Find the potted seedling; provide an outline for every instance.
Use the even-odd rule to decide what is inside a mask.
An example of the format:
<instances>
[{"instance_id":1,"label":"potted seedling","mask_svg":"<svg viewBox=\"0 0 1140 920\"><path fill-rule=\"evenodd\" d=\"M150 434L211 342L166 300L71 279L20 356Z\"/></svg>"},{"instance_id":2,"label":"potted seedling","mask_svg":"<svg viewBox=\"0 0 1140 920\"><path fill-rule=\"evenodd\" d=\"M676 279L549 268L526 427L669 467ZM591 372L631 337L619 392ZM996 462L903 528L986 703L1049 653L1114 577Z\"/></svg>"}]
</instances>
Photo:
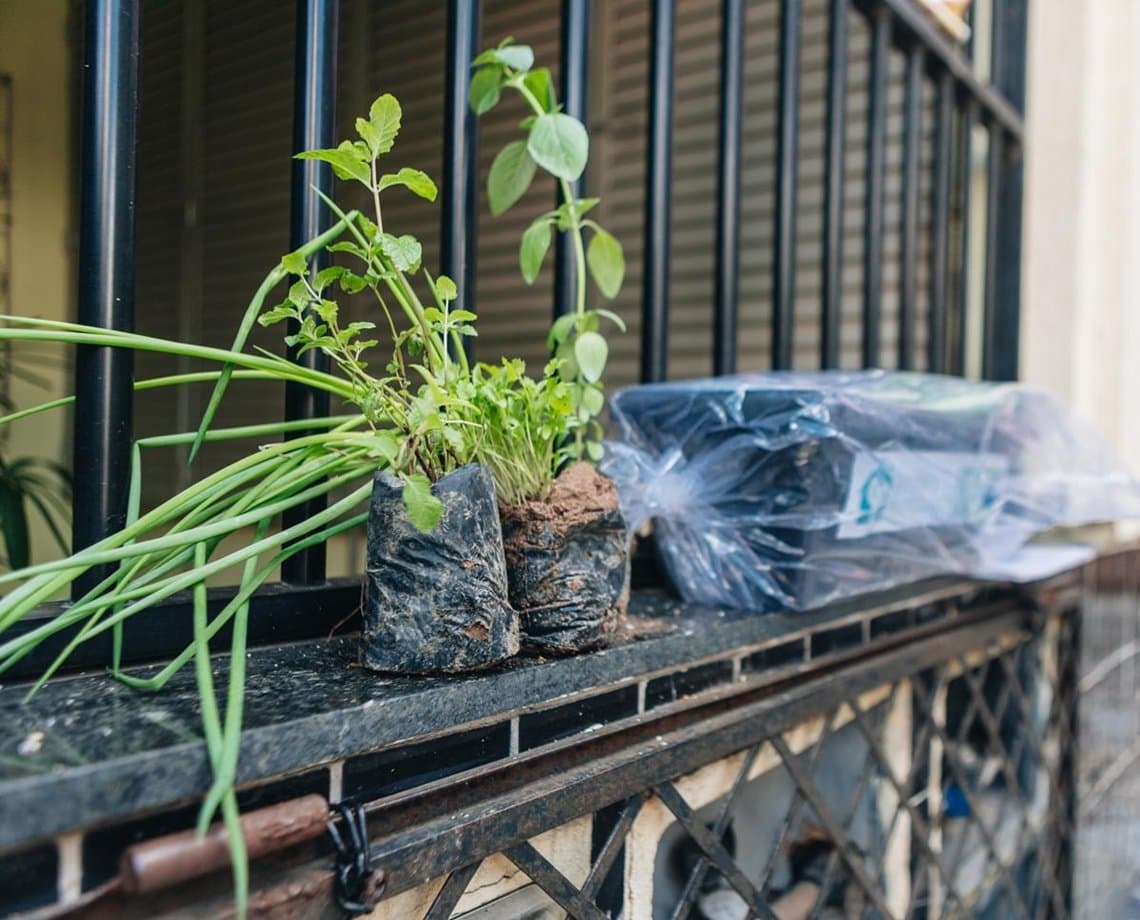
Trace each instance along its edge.
<instances>
[{"instance_id":1,"label":"potted seedling","mask_svg":"<svg viewBox=\"0 0 1140 920\"><path fill-rule=\"evenodd\" d=\"M620 512L616 487L593 466L602 456L600 416L604 408L603 377L609 350L603 327L625 328L619 316L605 309L587 307L588 277L606 299L618 295L624 276L624 256L619 242L590 215L599 199L575 197L572 187L585 170L589 151L589 137L582 123L560 109L549 70L535 67L532 49L507 40L474 58L468 101L478 116L497 106L504 93L515 93L525 104L526 116L521 124L524 136L509 143L495 156L486 182L490 208L495 216L503 213L522 198L540 168L555 179L561 192L561 204L535 218L523 233L520 249L520 269L528 284L537 278L555 232L567 234L572 242L576 279L574 311L554 321L548 341L553 357L536 387L548 403L546 417L555 419L544 442L549 447L526 482L511 482L506 475L497 476L511 602L520 615L525 645L544 653L570 653L602 645L614 631L628 604L628 536ZM502 453L516 458L522 451L507 447ZM504 432L529 434L530 428L522 426ZM551 403L569 398L561 413Z\"/></svg>"},{"instance_id":2,"label":"potted seedling","mask_svg":"<svg viewBox=\"0 0 1140 920\"><path fill-rule=\"evenodd\" d=\"M302 353L315 348L327 354L354 387L354 401L374 431L384 468L375 474L368 531L363 663L378 670L420 673L473 670L498 663L518 652L518 618L508 603L501 531L491 470L476 462L475 444L481 433L471 401L471 375L461 338L474 334L475 314L452 306L458 294L454 281L421 271L421 244L411 236L390 234L384 227L380 193L398 185L432 201L436 195L435 184L421 171L407 168L384 174L377 161L391 150L400 124L400 106L387 94L373 103L368 118L356 119L357 140L300 155L329 163L338 178L364 186L372 203L372 216L349 215L327 202L346 225L347 236L327 248L347 256L351 264L327 267L311 276L303 258L291 255L287 269L296 279L286 300L258 318L264 326L292 319L296 330L287 340ZM347 294L365 293L382 315L393 346L392 358L380 374L369 371L363 356L377 341L361 339L371 332L372 323L339 323L339 305L328 296L334 286ZM426 306L420 299L411 278L422 273L430 298Z\"/></svg>"}]
</instances>

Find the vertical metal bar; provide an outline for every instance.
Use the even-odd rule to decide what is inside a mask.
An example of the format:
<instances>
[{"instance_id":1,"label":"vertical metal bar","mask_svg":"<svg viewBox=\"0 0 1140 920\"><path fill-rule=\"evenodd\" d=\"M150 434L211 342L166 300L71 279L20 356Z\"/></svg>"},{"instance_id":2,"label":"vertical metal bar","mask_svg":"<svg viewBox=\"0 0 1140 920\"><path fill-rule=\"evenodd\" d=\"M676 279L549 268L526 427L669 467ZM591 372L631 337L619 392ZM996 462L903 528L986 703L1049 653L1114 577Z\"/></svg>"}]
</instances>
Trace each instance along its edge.
<instances>
[{"instance_id":1,"label":"vertical metal bar","mask_svg":"<svg viewBox=\"0 0 1140 920\"><path fill-rule=\"evenodd\" d=\"M924 53L922 46L915 44L908 49L906 57L904 106L904 136L900 241L900 276L901 284L899 310L898 367L906 371L915 367L916 359L917 275L918 263L919 173L922 138L922 108Z\"/></svg>"},{"instance_id":2,"label":"vertical metal bar","mask_svg":"<svg viewBox=\"0 0 1140 920\"><path fill-rule=\"evenodd\" d=\"M991 124L988 133L988 145L986 169L986 217L984 254L983 323L983 368L982 375L984 379L994 379L996 363L996 327L997 321L996 298L996 277L997 261L996 254L998 230L998 208L1003 140L1000 128Z\"/></svg>"},{"instance_id":3,"label":"vertical metal bar","mask_svg":"<svg viewBox=\"0 0 1140 920\"><path fill-rule=\"evenodd\" d=\"M577 118L585 124L587 120L588 41L590 0L562 0L560 65L562 89L561 100L565 112ZM554 243L554 316L558 317L575 310L576 284L572 240L568 234L558 233ZM585 188L585 176L570 185L574 196L581 196ZM562 204L560 190L556 202Z\"/></svg>"},{"instance_id":4,"label":"vertical metal bar","mask_svg":"<svg viewBox=\"0 0 1140 920\"><path fill-rule=\"evenodd\" d=\"M931 261L929 299L928 350L927 364L929 372L940 373L946 369L947 277L950 211L949 207L951 147L954 88L953 78L949 71L941 70L939 76L937 93L931 213Z\"/></svg>"},{"instance_id":5,"label":"vertical metal bar","mask_svg":"<svg viewBox=\"0 0 1140 920\"><path fill-rule=\"evenodd\" d=\"M800 41L800 0L782 0L781 9L777 151L773 269L772 276L772 351L771 362L773 369L787 369L792 366L795 289L795 257L798 120L799 49Z\"/></svg>"},{"instance_id":6,"label":"vertical metal bar","mask_svg":"<svg viewBox=\"0 0 1140 920\"><path fill-rule=\"evenodd\" d=\"M864 263L863 272L863 327L862 346L864 367L875 367L880 363L884 218L885 142L891 21L889 12L884 8L876 8L871 16L872 40L870 55L870 66L865 197Z\"/></svg>"},{"instance_id":7,"label":"vertical metal bar","mask_svg":"<svg viewBox=\"0 0 1140 920\"><path fill-rule=\"evenodd\" d=\"M293 145L295 152L335 145L335 101L337 78L337 42L338 0L298 0L295 48ZM325 164L310 160L293 160L290 225L290 248L295 249L331 225L330 216L316 189L331 197L333 179L330 168ZM285 391L285 415L287 420L309 419L328 415L330 408L329 395L290 381ZM291 583L306 584L324 581L326 556L324 544L320 544L299 552L282 564L282 580ZM318 513L324 506L324 499L316 499L283 514L283 526L288 527ZM291 348L290 359L310 367L324 369L328 367L328 358L314 349L300 357ZM323 267L328 258L320 256L310 261L314 270Z\"/></svg>"},{"instance_id":8,"label":"vertical metal bar","mask_svg":"<svg viewBox=\"0 0 1140 920\"><path fill-rule=\"evenodd\" d=\"M448 0L443 155L441 201L441 271L456 282L459 292L458 305L474 312L476 303L477 187L477 120L467 103L467 88L470 62L477 53L480 40L481 0ZM473 338L464 336L464 345L470 356L473 352Z\"/></svg>"},{"instance_id":9,"label":"vertical metal bar","mask_svg":"<svg viewBox=\"0 0 1140 920\"><path fill-rule=\"evenodd\" d=\"M822 303L820 367L826 369L839 367L842 293L843 194L847 72L847 30L848 0L832 0L830 7L828 50L824 220L824 244L822 274Z\"/></svg>"},{"instance_id":10,"label":"vertical metal bar","mask_svg":"<svg viewBox=\"0 0 1140 920\"><path fill-rule=\"evenodd\" d=\"M741 171L743 108L743 71L746 20L744 0L723 0L721 25L720 112L715 270L713 363L714 375L731 373L736 369L738 316Z\"/></svg>"},{"instance_id":11,"label":"vertical metal bar","mask_svg":"<svg viewBox=\"0 0 1140 920\"><path fill-rule=\"evenodd\" d=\"M135 201L138 93L139 8L137 0L88 0L86 14L81 171L80 249L78 271L78 321L83 324L129 331L133 326L135 266ZM76 356L76 399L74 433L73 549L87 547L123 526L126 517L132 429L132 358L127 349L80 347ZM89 573L73 584L73 596L79 596L107 575L106 568Z\"/></svg>"},{"instance_id":12,"label":"vertical metal bar","mask_svg":"<svg viewBox=\"0 0 1140 920\"><path fill-rule=\"evenodd\" d=\"M182 6L182 84L180 98L180 190L183 219L179 244L177 311L177 337L184 342L201 342L204 278L204 230L202 217L205 186L205 141L202 126L204 120L206 23L205 0L185 0ZM178 387L176 399L176 422L178 431L192 430L197 424L199 411L197 394L187 387ZM193 480L189 459L189 444L174 449L177 466L176 483L179 490L188 487ZM176 361L177 373L188 373L194 369L194 361L181 355Z\"/></svg>"},{"instance_id":13,"label":"vertical metal bar","mask_svg":"<svg viewBox=\"0 0 1140 920\"><path fill-rule=\"evenodd\" d=\"M970 205L972 189L972 136L974 120L974 102L968 96L963 103L959 115L958 158L959 231L957 276L958 284L956 292L957 304L955 353L955 373L962 375L966 374L968 344L967 340L970 298L969 268L970 222Z\"/></svg>"},{"instance_id":14,"label":"vertical metal bar","mask_svg":"<svg viewBox=\"0 0 1140 920\"><path fill-rule=\"evenodd\" d=\"M999 165L997 233L995 255L995 309L992 375L997 380L1016 380L1019 373L1021 261L1023 194L1023 155L1007 138ZM997 86L1019 113L1024 112L1027 21L1027 0L1001 0L995 8L993 79Z\"/></svg>"},{"instance_id":15,"label":"vertical metal bar","mask_svg":"<svg viewBox=\"0 0 1140 920\"><path fill-rule=\"evenodd\" d=\"M653 0L651 18L649 92L650 99L647 146L643 282L641 378L644 383L662 380L666 377L668 338L668 295L671 234L670 209L671 191L672 129L674 77L675 0Z\"/></svg>"}]
</instances>

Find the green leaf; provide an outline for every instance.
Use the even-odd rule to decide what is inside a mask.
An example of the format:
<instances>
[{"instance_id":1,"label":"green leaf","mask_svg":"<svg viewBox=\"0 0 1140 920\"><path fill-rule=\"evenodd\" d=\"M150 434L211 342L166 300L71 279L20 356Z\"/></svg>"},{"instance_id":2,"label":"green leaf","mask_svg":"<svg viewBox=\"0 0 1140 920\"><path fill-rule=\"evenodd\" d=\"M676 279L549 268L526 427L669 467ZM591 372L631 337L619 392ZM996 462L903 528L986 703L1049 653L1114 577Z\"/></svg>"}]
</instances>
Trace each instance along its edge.
<instances>
[{"instance_id":1,"label":"green leaf","mask_svg":"<svg viewBox=\"0 0 1140 920\"><path fill-rule=\"evenodd\" d=\"M575 339L574 346L574 354L582 377L587 381L593 383L601 379L608 355L608 347L604 338L596 332L584 332Z\"/></svg>"},{"instance_id":2,"label":"green leaf","mask_svg":"<svg viewBox=\"0 0 1140 920\"><path fill-rule=\"evenodd\" d=\"M314 288L319 292L333 282L339 279L347 271L346 267L333 265L322 269L318 271L312 283Z\"/></svg>"},{"instance_id":3,"label":"green leaf","mask_svg":"<svg viewBox=\"0 0 1140 920\"><path fill-rule=\"evenodd\" d=\"M3 536L5 553L9 568L15 570L27 567L30 560L30 541L27 515L22 495L17 487L6 481L0 481L0 532Z\"/></svg>"},{"instance_id":4,"label":"green leaf","mask_svg":"<svg viewBox=\"0 0 1140 920\"><path fill-rule=\"evenodd\" d=\"M604 454L604 448L598 441L589 441L585 444L588 458L596 463L601 460Z\"/></svg>"},{"instance_id":5,"label":"green leaf","mask_svg":"<svg viewBox=\"0 0 1140 920\"><path fill-rule=\"evenodd\" d=\"M599 288L606 297L612 299L620 292L624 276L625 266L623 251L619 241L605 230L597 227L587 249L587 262L592 275Z\"/></svg>"},{"instance_id":6,"label":"green leaf","mask_svg":"<svg viewBox=\"0 0 1140 920\"><path fill-rule=\"evenodd\" d=\"M599 204L600 199L596 197L580 198L576 203L576 209L579 219Z\"/></svg>"},{"instance_id":7,"label":"green leaf","mask_svg":"<svg viewBox=\"0 0 1140 920\"><path fill-rule=\"evenodd\" d=\"M583 389L581 393L581 406L586 409L591 416L596 416L601 412L604 405L604 395L601 389L593 386L590 386Z\"/></svg>"},{"instance_id":8,"label":"green leaf","mask_svg":"<svg viewBox=\"0 0 1140 920\"><path fill-rule=\"evenodd\" d=\"M494 54L497 61L518 72L525 72L530 70L534 63L534 54L531 47L524 45L508 45L495 49Z\"/></svg>"},{"instance_id":9,"label":"green leaf","mask_svg":"<svg viewBox=\"0 0 1140 920\"><path fill-rule=\"evenodd\" d=\"M530 70L523 79L524 84L536 98L545 112L555 112L557 107L557 102L550 70L544 67Z\"/></svg>"},{"instance_id":10,"label":"green leaf","mask_svg":"<svg viewBox=\"0 0 1140 920\"><path fill-rule=\"evenodd\" d=\"M380 241L381 249L390 260L395 268L401 271L414 271L421 261L422 253L422 247L418 240L407 234L397 237L390 234L382 234Z\"/></svg>"},{"instance_id":11,"label":"green leaf","mask_svg":"<svg viewBox=\"0 0 1140 920\"><path fill-rule=\"evenodd\" d=\"M293 252L284 256L281 260L281 265L284 270L290 274L295 275L304 275L307 271L307 261L304 255L299 252Z\"/></svg>"},{"instance_id":12,"label":"green leaf","mask_svg":"<svg viewBox=\"0 0 1140 920\"><path fill-rule=\"evenodd\" d=\"M300 308L306 307L309 301L309 293L307 284L302 280L294 283L290 288L288 294L288 300L295 305Z\"/></svg>"},{"instance_id":13,"label":"green leaf","mask_svg":"<svg viewBox=\"0 0 1140 920\"><path fill-rule=\"evenodd\" d=\"M322 299L315 307L316 312L325 323L334 323L338 317L338 305L333 301Z\"/></svg>"},{"instance_id":14,"label":"green leaf","mask_svg":"<svg viewBox=\"0 0 1140 920\"><path fill-rule=\"evenodd\" d=\"M528 284L532 284L538 275L547 251L551 242L551 231L550 226L546 218L539 218L524 232L520 247L520 265L523 276Z\"/></svg>"},{"instance_id":15,"label":"green leaf","mask_svg":"<svg viewBox=\"0 0 1140 920\"><path fill-rule=\"evenodd\" d=\"M296 312L291 304L286 303L267 311L258 317L259 324L266 327L288 319L295 318Z\"/></svg>"},{"instance_id":16,"label":"green leaf","mask_svg":"<svg viewBox=\"0 0 1140 920\"><path fill-rule=\"evenodd\" d=\"M547 346L548 350L553 351L567 338L576 321L576 314L569 313L557 318L552 325L547 340Z\"/></svg>"},{"instance_id":17,"label":"green leaf","mask_svg":"<svg viewBox=\"0 0 1140 920\"><path fill-rule=\"evenodd\" d=\"M366 250L354 243L348 242L338 242L328 246L326 251L333 252L346 252L354 255L363 260L367 261L368 255Z\"/></svg>"},{"instance_id":18,"label":"green leaf","mask_svg":"<svg viewBox=\"0 0 1140 920\"><path fill-rule=\"evenodd\" d=\"M355 125L358 135L361 139L368 147L370 151L370 155L374 158L378 155L378 149L381 142L381 138L379 130L372 124L370 120L358 117L355 121Z\"/></svg>"},{"instance_id":19,"label":"green leaf","mask_svg":"<svg viewBox=\"0 0 1140 920\"><path fill-rule=\"evenodd\" d=\"M476 115L481 115L491 110L500 100L503 75L500 66L491 65L476 71L471 80L469 91L469 104Z\"/></svg>"},{"instance_id":20,"label":"green leaf","mask_svg":"<svg viewBox=\"0 0 1140 920\"><path fill-rule=\"evenodd\" d=\"M556 177L575 182L581 175L587 162L589 141L585 128L578 120L564 113L548 113L537 118L529 133L528 150L537 163Z\"/></svg>"},{"instance_id":21,"label":"green leaf","mask_svg":"<svg viewBox=\"0 0 1140 920\"><path fill-rule=\"evenodd\" d=\"M435 279L434 288L436 296L442 301L450 301L455 300L458 296L458 291L455 282L449 277L445 275L441 275Z\"/></svg>"},{"instance_id":22,"label":"green leaf","mask_svg":"<svg viewBox=\"0 0 1140 920\"><path fill-rule=\"evenodd\" d=\"M477 318L476 314L470 311L461 309L457 309L450 312L450 317L452 321L459 322L471 322L476 320Z\"/></svg>"},{"instance_id":23,"label":"green leaf","mask_svg":"<svg viewBox=\"0 0 1140 920\"><path fill-rule=\"evenodd\" d=\"M495 158L490 169L487 182L489 205L492 214L497 216L503 213L521 198L532 182L536 169L536 164L528 150L526 141L517 140L504 147Z\"/></svg>"},{"instance_id":24,"label":"green leaf","mask_svg":"<svg viewBox=\"0 0 1140 920\"><path fill-rule=\"evenodd\" d=\"M611 321L622 332L626 332L627 328L626 324L621 316L609 310L598 308L592 312Z\"/></svg>"},{"instance_id":25,"label":"green leaf","mask_svg":"<svg viewBox=\"0 0 1140 920\"><path fill-rule=\"evenodd\" d=\"M417 169L404 167L394 174L386 174L380 178L378 185L380 191L393 186L403 186L421 198L434 202L437 196L437 188L433 180L425 173Z\"/></svg>"},{"instance_id":26,"label":"green leaf","mask_svg":"<svg viewBox=\"0 0 1140 920\"><path fill-rule=\"evenodd\" d=\"M342 290L349 294L354 294L360 292L368 285L366 278L346 270L340 278L340 285Z\"/></svg>"},{"instance_id":27,"label":"green leaf","mask_svg":"<svg viewBox=\"0 0 1140 920\"><path fill-rule=\"evenodd\" d=\"M579 220L600 202L598 198L586 198L570 202L564 202L555 209L553 213L561 230L570 230L573 222L572 218L576 217Z\"/></svg>"},{"instance_id":28,"label":"green leaf","mask_svg":"<svg viewBox=\"0 0 1140 920\"><path fill-rule=\"evenodd\" d=\"M497 49L489 49L482 52L473 59L470 65L472 69L476 69L485 65L493 64L497 64L498 60L495 53Z\"/></svg>"},{"instance_id":29,"label":"green leaf","mask_svg":"<svg viewBox=\"0 0 1140 920\"><path fill-rule=\"evenodd\" d=\"M352 142L344 141L336 149L321 149L303 152L296 155L295 159L316 160L329 163L337 177L343 180L354 179L366 185L370 185L370 162Z\"/></svg>"},{"instance_id":30,"label":"green leaf","mask_svg":"<svg viewBox=\"0 0 1140 920\"><path fill-rule=\"evenodd\" d=\"M372 103L369 114L369 120L375 132L376 145L369 144L374 156L389 152L392 148L400 129L402 113L398 100L392 94L383 94Z\"/></svg>"}]
</instances>

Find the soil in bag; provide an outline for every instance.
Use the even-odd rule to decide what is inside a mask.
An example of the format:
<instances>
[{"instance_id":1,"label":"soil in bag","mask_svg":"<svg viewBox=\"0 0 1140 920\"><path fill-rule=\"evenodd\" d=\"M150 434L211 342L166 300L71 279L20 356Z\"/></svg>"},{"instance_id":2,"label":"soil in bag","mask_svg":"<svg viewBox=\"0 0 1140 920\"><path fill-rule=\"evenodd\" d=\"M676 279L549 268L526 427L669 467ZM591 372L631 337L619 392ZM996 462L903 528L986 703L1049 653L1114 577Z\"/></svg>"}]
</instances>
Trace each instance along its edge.
<instances>
[{"instance_id":1,"label":"soil in bag","mask_svg":"<svg viewBox=\"0 0 1140 920\"><path fill-rule=\"evenodd\" d=\"M375 475L368 526L368 559L364 621L364 665L374 670L409 673L456 672L487 668L516 654L519 648L519 620L508 599L501 527L490 474L484 466L468 465L440 479L431 489L443 506L440 523L430 532L421 532L409 520L402 500L403 482L384 472Z\"/></svg>"},{"instance_id":2,"label":"soil in bag","mask_svg":"<svg viewBox=\"0 0 1140 920\"><path fill-rule=\"evenodd\" d=\"M585 463L576 463L565 469L555 481L545 501L531 501L522 506L501 508L511 605L519 612L525 649L545 654L567 654L603 646L615 631L627 608L629 593L628 536L613 482Z\"/></svg>"}]
</instances>

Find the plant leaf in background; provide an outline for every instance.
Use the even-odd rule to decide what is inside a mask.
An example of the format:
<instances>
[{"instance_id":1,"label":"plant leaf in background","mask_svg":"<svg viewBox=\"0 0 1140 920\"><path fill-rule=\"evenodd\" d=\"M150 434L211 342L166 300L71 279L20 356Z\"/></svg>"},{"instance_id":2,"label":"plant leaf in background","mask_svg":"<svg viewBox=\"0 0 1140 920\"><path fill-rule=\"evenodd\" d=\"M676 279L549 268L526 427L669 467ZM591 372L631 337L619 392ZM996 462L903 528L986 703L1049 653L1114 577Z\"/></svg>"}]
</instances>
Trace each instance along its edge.
<instances>
[{"instance_id":1,"label":"plant leaf in background","mask_svg":"<svg viewBox=\"0 0 1140 920\"><path fill-rule=\"evenodd\" d=\"M615 298L620 291L623 281L625 268L624 257L621 245L616 238L598 226L594 232L587 249L587 262L593 277L599 288L607 298Z\"/></svg>"},{"instance_id":2,"label":"plant leaf in background","mask_svg":"<svg viewBox=\"0 0 1140 920\"><path fill-rule=\"evenodd\" d=\"M498 62L514 70L524 72L530 70L534 62L533 50L529 46L512 44L497 47L491 53Z\"/></svg>"},{"instance_id":3,"label":"plant leaf in background","mask_svg":"<svg viewBox=\"0 0 1140 920\"><path fill-rule=\"evenodd\" d=\"M358 147L351 142L345 141L336 148L308 151L298 155L297 158L302 159L318 160L329 164L338 178L343 180L352 179L367 184L370 178L368 165L367 161Z\"/></svg>"},{"instance_id":4,"label":"plant leaf in background","mask_svg":"<svg viewBox=\"0 0 1140 920\"><path fill-rule=\"evenodd\" d=\"M437 188L433 180L425 173L419 170L405 167L394 174L387 174L381 177L378 184L380 192L392 186L403 186L418 196L434 203L437 196Z\"/></svg>"},{"instance_id":5,"label":"plant leaf in background","mask_svg":"<svg viewBox=\"0 0 1140 920\"><path fill-rule=\"evenodd\" d=\"M8 567L14 569L26 568L30 561L30 544L28 523L23 495L16 484L9 480L6 468L0 483L0 531L3 535L5 556Z\"/></svg>"},{"instance_id":6,"label":"plant leaf in background","mask_svg":"<svg viewBox=\"0 0 1140 920\"><path fill-rule=\"evenodd\" d=\"M612 298L619 294L625 273L624 253L618 240L587 215L599 202L597 198L579 198L572 184L583 175L589 155L589 136L581 121L560 110L549 70L535 67L533 53L509 39L475 57L469 97L473 111L480 116L495 106L504 90L514 89L529 110L520 125L525 134L525 157L519 140L512 141L495 156L488 178L488 199L491 212L497 216L516 203L533 181L536 166L557 179L560 201L556 207L532 220L522 236L519 252L520 269L527 283L534 283L552 241L553 227L569 236L574 260L574 310L554 322L547 342L555 356L544 373L571 387L575 409L572 419L562 418L562 436L571 442L557 460L599 459L603 429L598 418L605 406L601 381L609 346L598 330L603 317L624 331L624 324L615 313L587 307L587 277L591 276L603 297ZM499 452L506 456L511 450L503 444Z\"/></svg>"},{"instance_id":7,"label":"plant leaf in background","mask_svg":"<svg viewBox=\"0 0 1140 920\"><path fill-rule=\"evenodd\" d=\"M549 69L544 67L530 70L524 78L524 84L535 97L546 112L555 112L557 104L552 77Z\"/></svg>"},{"instance_id":8,"label":"plant leaf in background","mask_svg":"<svg viewBox=\"0 0 1140 920\"><path fill-rule=\"evenodd\" d=\"M536 279L541 269L543 261L551 243L551 229L548 219L540 218L529 227L522 237L520 248L520 266L523 275L528 284L532 284Z\"/></svg>"},{"instance_id":9,"label":"plant leaf in background","mask_svg":"<svg viewBox=\"0 0 1140 920\"><path fill-rule=\"evenodd\" d=\"M472 110L478 115L488 112L498 103L501 95L501 77L495 68L485 68L480 70L473 76L469 90L469 100Z\"/></svg>"},{"instance_id":10,"label":"plant leaf in background","mask_svg":"<svg viewBox=\"0 0 1140 920\"><path fill-rule=\"evenodd\" d=\"M584 126L576 119L564 113L544 113L537 117L530 129L527 146L536 163L558 178L575 182L582 175L588 158L589 139Z\"/></svg>"},{"instance_id":11,"label":"plant leaf in background","mask_svg":"<svg viewBox=\"0 0 1140 920\"><path fill-rule=\"evenodd\" d=\"M369 141L373 157L390 152L401 127L402 109L396 97L391 94L382 94L372 103L369 113L369 121L374 131L373 142Z\"/></svg>"},{"instance_id":12,"label":"plant leaf in background","mask_svg":"<svg viewBox=\"0 0 1140 920\"><path fill-rule=\"evenodd\" d=\"M529 187L534 177L537 166L527 147L527 141L517 140L504 147L495 158L489 172L487 185L489 206L493 215L497 216L503 213L519 200Z\"/></svg>"},{"instance_id":13,"label":"plant leaf in background","mask_svg":"<svg viewBox=\"0 0 1140 920\"><path fill-rule=\"evenodd\" d=\"M591 383L599 381L603 373L608 355L608 347L605 339L596 332L588 331L582 333L575 339L574 352L582 376Z\"/></svg>"}]
</instances>

